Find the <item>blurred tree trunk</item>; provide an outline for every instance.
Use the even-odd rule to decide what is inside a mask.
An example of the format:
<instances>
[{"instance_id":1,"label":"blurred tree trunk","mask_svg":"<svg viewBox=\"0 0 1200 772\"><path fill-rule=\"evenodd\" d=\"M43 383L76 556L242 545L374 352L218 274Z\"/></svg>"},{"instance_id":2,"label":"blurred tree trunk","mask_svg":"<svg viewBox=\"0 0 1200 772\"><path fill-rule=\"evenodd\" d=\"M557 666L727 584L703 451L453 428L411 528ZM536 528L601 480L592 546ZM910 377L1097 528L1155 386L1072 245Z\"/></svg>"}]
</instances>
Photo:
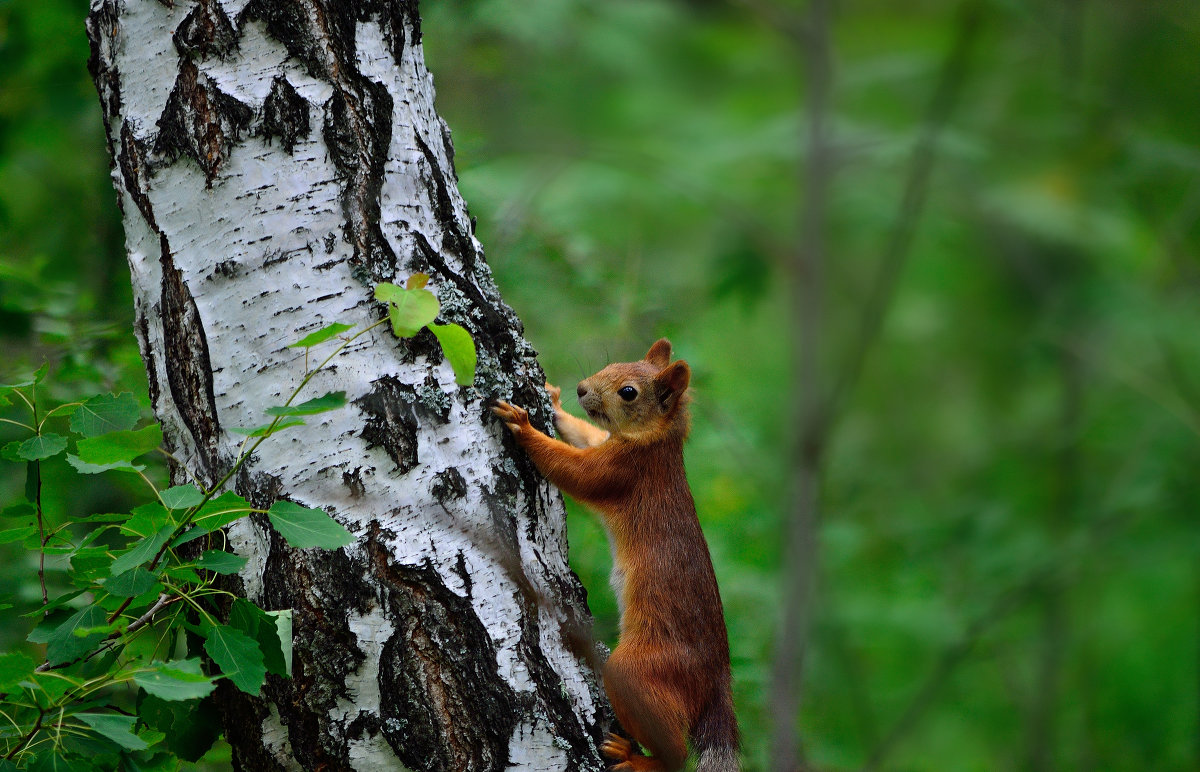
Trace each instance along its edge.
<instances>
[{"instance_id":1,"label":"blurred tree trunk","mask_svg":"<svg viewBox=\"0 0 1200 772\"><path fill-rule=\"evenodd\" d=\"M281 495L328 511L357 535L357 543L339 551L292 550L262 522L243 520L229 534L232 546L249 559L236 588L267 609L294 609L293 678L270 680L258 699L227 688L220 703L236 767L246 769L597 769L596 743L605 706L594 675L584 591L567 566L563 506L485 410L488 398L505 397L532 407L542 427L548 417L540 370L518 320L497 292L456 186L449 132L434 110L432 80L423 62L420 22L414 0L93 0L88 21L92 72L102 104L135 295L136 325L154 409L178 463L209 486L229 471L242 439L227 429L254 426L299 383L311 363L288 344L333 321L366 327L383 313L372 297L374 284L426 271L442 305L442 320L466 326L480 349L476 385L460 389L430 332L399 342L382 327L360 339L317 375L302 399L345 390L348 407L268 440L235 478L237 492L264 508Z\"/></svg>"}]
</instances>

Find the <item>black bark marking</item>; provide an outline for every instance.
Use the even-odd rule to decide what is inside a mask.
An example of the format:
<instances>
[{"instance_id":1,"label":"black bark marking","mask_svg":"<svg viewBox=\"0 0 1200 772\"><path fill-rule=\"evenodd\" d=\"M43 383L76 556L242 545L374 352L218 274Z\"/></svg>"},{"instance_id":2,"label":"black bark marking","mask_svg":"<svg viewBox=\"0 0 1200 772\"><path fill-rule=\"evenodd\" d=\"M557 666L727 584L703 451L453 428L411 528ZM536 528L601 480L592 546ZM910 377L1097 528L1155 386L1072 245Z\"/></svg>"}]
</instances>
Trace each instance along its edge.
<instances>
[{"instance_id":1,"label":"black bark marking","mask_svg":"<svg viewBox=\"0 0 1200 772\"><path fill-rule=\"evenodd\" d=\"M451 399L430 372L417 391L416 409L419 417L428 421L444 425L450 423Z\"/></svg>"},{"instance_id":2,"label":"black bark marking","mask_svg":"<svg viewBox=\"0 0 1200 772\"><path fill-rule=\"evenodd\" d=\"M120 9L117 0L104 0L94 5L85 22L90 50L87 66L97 89L103 116L103 120L110 156L115 157L110 125L119 115L121 104L120 76L114 62L112 47L120 28Z\"/></svg>"},{"instance_id":3,"label":"black bark marking","mask_svg":"<svg viewBox=\"0 0 1200 772\"><path fill-rule=\"evenodd\" d=\"M357 499L365 494L365 485L362 478L361 467L356 467L355 469L342 473L342 482L348 489L352 497Z\"/></svg>"},{"instance_id":4,"label":"black bark marking","mask_svg":"<svg viewBox=\"0 0 1200 772\"><path fill-rule=\"evenodd\" d=\"M365 416L364 427L359 435L368 442L368 447L382 447L396 465L395 473L404 475L418 464L418 448L417 444L418 424L413 407L417 400L416 392L413 388L388 375L373 382L373 390L353 402Z\"/></svg>"},{"instance_id":5,"label":"black bark marking","mask_svg":"<svg viewBox=\"0 0 1200 772\"><path fill-rule=\"evenodd\" d=\"M145 155L142 145L136 140L127 122L122 121L120 134L121 150L117 156L126 191L134 201L139 211L150 227L156 233L161 233L155 218L147 190Z\"/></svg>"},{"instance_id":6,"label":"black bark marking","mask_svg":"<svg viewBox=\"0 0 1200 772\"><path fill-rule=\"evenodd\" d=\"M365 546L371 570L383 588L384 600L396 633L382 646L379 674L384 737L406 767L433 772L458 772L462 770L504 770L508 765L508 744L519 718L517 696L498 672L495 646L468 599L453 593L430 564L411 566L393 562L388 547L379 539L378 526L373 523Z\"/></svg>"},{"instance_id":7,"label":"black bark marking","mask_svg":"<svg viewBox=\"0 0 1200 772\"><path fill-rule=\"evenodd\" d=\"M153 150L161 159L161 165L169 165L184 154L196 161L205 174L206 186L210 187L220 168L252 118L251 108L221 90L190 61L184 60L180 66L180 72L157 124L159 130Z\"/></svg>"},{"instance_id":8,"label":"black bark marking","mask_svg":"<svg viewBox=\"0 0 1200 772\"><path fill-rule=\"evenodd\" d=\"M453 571L460 577L464 584L464 592L467 598L471 598L473 589L473 580L466 564L464 552L460 550L458 551Z\"/></svg>"},{"instance_id":9,"label":"black bark marking","mask_svg":"<svg viewBox=\"0 0 1200 772\"><path fill-rule=\"evenodd\" d=\"M393 0L357 3L316 0L307 4L294 0L250 0L238 21L257 20L265 23L267 34L282 44L290 54L301 62L312 76L333 85L333 94L325 105L324 138L341 183L346 238L353 248L351 262L364 282L373 284L393 277L397 259L380 228L380 194L391 136L392 98L386 87L365 77L358 68L355 45L355 28L358 20L379 12L381 26L393 31L391 39L394 56L397 30L402 33L404 23L419 27L414 3Z\"/></svg>"},{"instance_id":10,"label":"black bark marking","mask_svg":"<svg viewBox=\"0 0 1200 772\"><path fill-rule=\"evenodd\" d=\"M415 141L430 169L430 180L435 194L434 203L434 215L443 232L443 244L449 242L450 250L468 270L473 269L478 256L469 236L462 229L456 216L455 208L446 184L447 177L431 148L426 144L418 132L414 131ZM444 144L448 138L442 137Z\"/></svg>"},{"instance_id":11,"label":"black bark marking","mask_svg":"<svg viewBox=\"0 0 1200 772\"><path fill-rule=\"evenodd\" d=\"M209 473L215 471L217 441L220 430L214 396L212 370L205 330L195 302L180 270L176 268L166 237L160 236L162 280L160 305L162 316L166 375L175 407L194 440L196 448L207 463Z\"/></svg>"},{"instance_id":12,"label":"black bark marking","mask_svg":"<svg viewBox=\"0 0 1200 772\"><path fill-rule=\"evenodd\" d=\"M456 467L448 467L435 475L431 488L431 492L437 501L448 510L450 501L465 497L468 491L465 480Z\"/></svg>"},{"instance_id":13,"label":"black bark marking","mask_svg":"<svg viewBox=\"0 0 1200 772\"><path fill-rule=\"evenodd\" d=\"M213 55L223 59L238 48L239 34L217 0L201 0L187 15L177 28L172 38L176 48L181 55L195 59L205 59Z\"/></svg>"},{"instance_id":14,"label":"black bark marking","mask_svg":"<svg viewBox=\"0 0 1200 772\"><path fill-rule=\"evenodd\" d=\"M333 163L343 183L343 209L346 219L346 235L354 250L352 264L365 271L375 283L393 276L397 257L383 235L380 223L380 197L391 134L392 98L383 84L361 78L352 89L336 90L325 106L324 137Z\"/></svg>"},{"instance_id":15,"label":"black bark marking","mask_svg":"<svg viewBox=\"0 0 1200 772\"><path fill-rule=\"evenodd\" d=\"M149 396L152 408L158 416L160 392L159 381L156 369L154 354L150 347L149 328L147 314L139 307L136 312L136 318L137 338L141 355L146 366L149 382Z\"/></svg>"},{"instance_id":16,"label":"black bark marking","mask_svg":"<svg viewBox=\"0 0 1200 772\"><path fill-rule=\"evenodd\" d=\"M306 138L310 135L310 107L308 101L301 96L284 76L279 75L274 78L271 89L264 103L262 121L256 133L269 139L278 137L283 148L291 155L298 140Z\"/></svg>"}]
</instances>

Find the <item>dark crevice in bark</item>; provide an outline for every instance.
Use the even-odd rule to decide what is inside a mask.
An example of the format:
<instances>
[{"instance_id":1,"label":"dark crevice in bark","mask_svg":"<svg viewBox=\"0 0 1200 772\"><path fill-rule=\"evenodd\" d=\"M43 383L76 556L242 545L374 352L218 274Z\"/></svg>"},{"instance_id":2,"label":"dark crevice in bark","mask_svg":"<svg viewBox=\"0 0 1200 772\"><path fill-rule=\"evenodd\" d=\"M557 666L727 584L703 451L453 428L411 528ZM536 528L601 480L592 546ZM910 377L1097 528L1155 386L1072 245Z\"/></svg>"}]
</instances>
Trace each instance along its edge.
<instances>
[{"instance_id":1,"label":"dark crevice in bark","mask_svg":"<svg viewBox=\"0 0 1200 772\"><path fill-rule=\"evenodd\" d=\"M214 395L212 369L205 329L193 297L180 270L176 268L166 236L160 236L162 277L160 303L162 316L166 374L173 402L195 443L195 448L207 467L204 471L211 475L218 468L216 447L220 429Z\"/></svg>"},{"instance_id":2,"label":"dark crevice in bark","mask_svg":"<svg viewBox=\"0 0 1200 772\"><path fill-rule=\"evenodd\" d=\"M226 161L233 146L250 123L253 113L250 107L222 91L190 61L184 60L180 65L179 75L157 124L159 131L154 142L154 152L158 158L156 166L171 165L182 155L192 158L205 173L206 185L210 187L222 165Z\"/></svg>"},{"instance_id":3,"label":"dark crevice in bark","mask_svg":"<svg viewBox=\"0 0 1200 772\"><path fill-rule=\"evenodd\" d=\"M417 390L389 375L372 382L372 390L354 402L364 416L364 426L359 435L368 442L368 447L381 447L397 466L392 473L403 475L418 464L418 422L414 407L419 401Z\"/></svg>"},{"instance_id":4,"label":"dark crevice in bark","mask_svg":"<svg viewBox=\"0 0 1200 772\"><path fill-rule=\"evenodd\" d=\"M268 139L278 138L283 148L291 155L298 140L307 138L311 132L309 103L295 89L283 75L278 75L273 80L271 89L264 103L262 121L255 133Z\"/></svg>"},{"instance_id":5,"label":"dark crevice in bark","mask_svg":"<svg viewBox=\"0 0 1200 772\"><path fill-rule=\"evenodd\" d=\"M376 579L395 631L382 648L379 676L381 688L384 737L407 767L432 772L458 772L462 770L503 770L508 764L508 742L518 722L517 696L498 672L495 647L487 630L479 620L469 601L448 589L432 564L413 566L394 563L377 524L370 525L366 547L370 571Z\"/></svg>"},{"instance_id":6,"label":"dark crevice in bark","mask_svg":"<svg viewBox=\"0 0 1200 772\"><path fill-rule=\"evenodd\" d=\"M218 0L200 0L187 15L177 28L172 38L176 48L181 55L197 59L204 59L213 56L223 59L238 48L239 35Z\"/></svg>"},{"instance_id":7,"label":"dark crevice in bark","mask_svg":"<svg viewBox=\"0 0 1200 772\"><path fill-rule=\"evenodd\" d=\"M257 525L270 538L270 549L263 574L263 596L259 602L266 610L293 609L293 666L290 680L269 675L263 695L275 705L286 731L293 758L305 769L347 769L347 747L352 734L361 732L363 725L353 732L332 716L339 699L352 699L345 681L364 664L365 657L349 624L350 613L365 614L370 610L372 593L363 577L363 571L340 550L302 550L290 548L264 522ZM242 749L251 748L256 760L264 739L258 735L238 744ZM262 703L239 692L229 695L233 702ZM247 496L259 507L269 503ZM243 769L258 769L253 763L244 763ZM252 724L255 731L261 731L261 721Z\"/></svg>"},{"instance_id":8,"label":"dark crevice in bark","mask_svg":"<svg viewBox=\"0 0 1200 772\"><path fill-rule=\"evenodd\" d=\"M150 200L148 196L145 175L145 154L142 146L135 138L127 122L122 121L120 134L121 142L121 150L119 154L119 165L126 190L135 203L139 211L150 227L156 233L161 233L155 218Z\"/></svg>"}]
</instances>

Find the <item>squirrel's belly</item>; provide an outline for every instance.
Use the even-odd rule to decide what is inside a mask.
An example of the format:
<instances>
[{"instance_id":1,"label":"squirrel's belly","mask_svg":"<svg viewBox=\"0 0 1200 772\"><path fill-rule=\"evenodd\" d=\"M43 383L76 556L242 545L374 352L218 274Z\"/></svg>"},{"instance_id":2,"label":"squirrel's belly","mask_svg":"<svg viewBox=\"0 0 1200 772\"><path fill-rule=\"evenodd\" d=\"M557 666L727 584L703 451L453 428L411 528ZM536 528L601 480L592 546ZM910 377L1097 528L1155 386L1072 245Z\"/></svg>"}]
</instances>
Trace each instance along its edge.
<instances>
[{"instance_id":1,"label":"squirrel's belly","mask_svg":"<svg viewBox=\"0 0 1200 772\"><path fill-rule=\"evenodd\" d=\"M611 533L605 529L609 544L613 567L610 576L610 586L614 593L618 606L619 618L623 620L625 608L625 599L624 594L626 577L625 572L618 559L616 545Z\"/></svg>"}]
</instances>

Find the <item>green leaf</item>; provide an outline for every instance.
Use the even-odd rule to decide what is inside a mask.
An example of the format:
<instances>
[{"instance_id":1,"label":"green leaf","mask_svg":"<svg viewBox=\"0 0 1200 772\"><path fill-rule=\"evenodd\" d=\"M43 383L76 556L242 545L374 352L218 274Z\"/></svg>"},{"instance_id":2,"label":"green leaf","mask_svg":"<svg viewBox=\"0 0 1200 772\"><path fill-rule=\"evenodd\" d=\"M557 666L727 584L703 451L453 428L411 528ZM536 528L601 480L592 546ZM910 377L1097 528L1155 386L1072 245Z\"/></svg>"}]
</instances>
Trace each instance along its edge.
<instances>
[{"instance_id":1,"label":"green leaf","mask_svg":"<svg viewBox=\"0 0 1200 772\"><path fill-rule=\"evenodd\" d=\"M67 439L60 435L48 433L30 438L21 443L15 451L17 456L22 459L28 461L42 460L56 455L66 448Z\"/></svg>"},{"instance_id":2,"label":"green leaf","mask_svg":"<svg viewBox=\"0 0 1200 772\"><path fill-rule=\"evenodd\" d=\"M72 414L69 423L71 430L87 437L94 437L112 432L131 430L137 424L140 412L136 399L132 393L124 392L118 395L108 394L95 396L88 400Z\"/></svg>"},{"instance_id":3,"label":"green leaf","mask_svg":"<svg viewBox=\"0 0 1200 772\"><path fill-rule=\"evenodd\" d=\"M292 609L282 609L265 613L275 620L276 634L281 647L284 664L284 674L290 677L292 672Z\"/></svg>"},{"instance_id":4,"label":"green leaf","mask_svg":"<svg viewBox=\"0 0 1200 772\"><path fill-rule=\"evenodd\" d=\"M86 463L97 465L104 465L131 460L143 454L158 448L162 441L162 430L156 423L139 430L111 432L97 437L77 441L78 456Z\"/></svg>"},{"instance_id":5,"label":"green leaf","mask_svg":"<svg viewBox=\"0 0 1200 772\"><path fill-rule=\"evenodd\" d=\"M399 337L413 337L423 327L435 319L440 308L439 302L433 293L424 288L404 289L388 283L381 283L376 286L375 295L376 299L389 304L389 317L395 334Z\"/></svg>"},{"instance_id":6,"label":"green leaf","mask_svg":"<svg viewBox=\"0 0 1200 772\"><path fill-rule=\"evenodd\" d=\"M230 427L229 431L234 433L252 437L260 437L269 436L291 427L305 425L305 420L297 418L290 418L274 423L269 423L251 428Z\"/></svg>"},{"instance_id":7,"label":"green leaf","mask_svg":"<svg viewBox=\"0 0 1200 772\"><path fill-rule=\"evenodd\" d=\"M115 714L85 713L77 713L74 717L80 719L98 733L128 750L143 750L149 747L147 743L132 732L138 717Z\"/></svg>"},{"instance_id":8,"label":"green leaf","mask_svg":"<svg viewBox=\"0 0 1200 772\"><path fill-rule=\"evenodd\" d=\"M213 625L204 631L205 640L204 649L227 677L241 690L249 694L257 695L263 685L267 671L263 662L263 654L254 640L234 628L224 625Z\"/></svg>"},{"instance_id":9,"label":"green leaf","mask_svg":"<svg viewBox=\"0 0 1200 772\"><path fill-rule=\"evenodd\" d=\"M329 411L343 406L346 402L344 391L326 393L322 396L297 405L269 407L266 411L269 415L278 416L291 416L316 414Z\"/></svg>"},{"instance_id":10,"label":"green leaf","mask_svg":"<svg viewBox=\"0 0 1200 772\"><path fill-rule=\"evenodd\" d=\"M457 383L461 386L470 386L474 381L477 362L477 354L474 342L467 330L459 325L453 323L444 325L430 323L429 328L437 338L454 371Z\"/></svg>"},{"instance_id":11,"label":"green leaf","mask_svg":"<svg viewBox=\"0 0 1200 772\"><path fill-rule=\"evenodd\" d=\"M252 508L245 499L232 492L226 492L211 500L201 507L193 521L198 526L208 532L216 530L249 514Z\"/></svg>"},{"instance_id":12,"label":"green leaf","mask_svg":"<svg viewBox=\"0 0 1200 772\"><path fill-rule=\"evenodd\" d=\"M160 497L164 505L169 509L177 510L189 508L198 504L204 499L204 494L193 485L185 484L170 488L161 492Z\"/></svg>"},{"instance_id":13,"label":"green leaf","mask_svg":"<svg viewBox=\"0 0 1200 772\"><path fill-rule=\"evenodd\" d=\"M113 576L104 582L103 586L105 591L115 596L125 598L132 598L150 591L157 586L161 586L156 576L143 568L137 567Z\"/></svg>"},{"instance_id":14,"label":"green leaf","mask_svg":"<svg viewBox=\"0 0 1200 772\"><path fill-rule=\"evenodd\" d=\"M289 347L296 348L300 347L309 348L332 338L346 331L353 329L355 325L339 323L332 323L304 337L298 341L289 345Z\"/></svg>"},{"instance_id":15,"label":"green leaf","mask_svg":"<svg viewBox=\"0 0 1200 772\"><path fill-rule=\"evenodd\" d=\"M52 665L69 662L91 651L106 635L102 632L90 632L81 636L76 636L76 630L82 631L95 630L106 623L106 615L103 609L96 605L88 605L78 611L53 630L48 639L46 655L47 660Z\"/></svg>"},{"instance_id":16,"label":"green leaf","mask_svg":"<svg viewBox=\"0 0 1200 772\"><path fill-rule=\"evenodd\" d=\"M131 515L121 528L128 533L143 537L149 537L166 525L176 523L169 511L160 502L155 501L139 506L132 510Z\"/></svg>"},{"instance_id":17,"label":"green leaf","mask_svg":"<svg viewBox=\"0 0 1200 772\"><path fill-rule=\"evenodd\" d=\"M227 552L216 550L211 550L203 553L197 561L197 566L219 574L229 575L236 574L247 562L247 558Z\"/></svg>"},{"instance_id":18,"label":"green leaf","mask_svg":"<svg viewBox=\"0 0 1200 772\"><path fill-rule=\"evenodd\" d=\"M125 572L148 561L154 557L170 537L174 529L173 525L169 524L164 526L151 536L140 541L131 549L118 557L113 563L112 570L114 576Z\"/></svg>"},{"instance_id":19,"label":"green leaf","mask_svg":"<svg viewBox=\"0 0 1200 772\"><path fill-rule=\"evenodd\" d=\"M0 544L15 542L37 533L38 529L36 525L29 525L5 530L0 530Z\"/></svg>"},{"instance_id":20,"label":"green leaf","mask_svg":"<svg viewBox=\"0 0 1200 772\"><path fill-rule=\"evenodd\" d=\"M406 290L394 284L386 282L380 282L375 286L374 296L377 301L388 303L393 303L398 301Z\"/></svg>"},{"instance_id":21,"label":"green leaf","mask_svg":"<svg viewBox=\"0 0 1200 772\"><path fill-rule=\"evenodd\" d=\"M333 549L345 546L353 542L355 538L348 530L322 510L307 508L293 502L281 500L274 503L268 511L271 524L288 542L291 546L299 548L320 547L326 549Z\"/></svg>"},{"instance_id":22,"label":"green leaf","mask_svg":"<svg viewBox=\"0 0 1200 772\"><path fill-rule=\"evenodd\" d=\"M239 597L234 602L230 611L230 625L255 640L264 656L264 664L269 672L283 676L289 675L290 647L290 610L287 610L289 622L286 641L281 637L276 617L263 610L253 603Z\"/></svg>"},{"instance_id":23,"label":"green leaf","mask_svg":"<svg viewBox=\"0 0 1200 772\"><path fill-rule=\"evenodd\" d=\"M82 594L85 590L77 590L61 595L44 605L22 615L24 617L31 618L43 616L65 605L75 598ZM49 635L45 636L39 641L35 641L32 633L28 640L35 642L46 643L49 639Z\"/></svg>"},{"instance_id":24,"label":"green leaf","mask_svg":"<svg viewBox=\"0 0 1200 772\"><path fill-rule=\"evenodd\" d=\"M156 664L153 669L136 673L133 677L134 682L148 693L163 700L172 701L186 700L207 697L216 687L216 679L203 675L199 658L176 660Z\"/></svg>"},{"instance_id":25,"label":"green leaf","mask_svg":"<svg viewBox=\"0 0 1200 772\"><path fill-rule=\"evenodd\" d=\"M82 474L96 474L109 471L139 472L144 471L146 467L143 465L134 465L127 461L121 461L108 464L94 464L86 462L72 454L67 454L67 461L76 471Z\"/></svg>"},{"instance_id":26,"label":"green leaf","mask_svg":"<svg viewBox=\"0 0 1200 772\"><path fill-rule=\"evenodd\" d=\"M37 663L32 657L23 652L0 653L0 692L8 692L13 690L20 682L29 678L33 673Z\"/></svg>"},{"instance_id":27,"label":"green leaf","mask_svg":"<svg viewBox=\"0 0 1200 772\"><path fill-rule=\"evenodd\" d=\"M9 505L0 511L0 517L28 517L36 514L36 509L34 505L28 501L22 500Z\"/></svg>"},{"instance_id":28,"label":"green leaf","mask_svg":"<svg viewBox=\"0 0 1200 772\"><path fill-rule=\"evenodd\" d=\"M409 290L420 289L426 286L430 278L429 275L422 272L411 274L404 287Z\"/></svg>"}]
</instances>

